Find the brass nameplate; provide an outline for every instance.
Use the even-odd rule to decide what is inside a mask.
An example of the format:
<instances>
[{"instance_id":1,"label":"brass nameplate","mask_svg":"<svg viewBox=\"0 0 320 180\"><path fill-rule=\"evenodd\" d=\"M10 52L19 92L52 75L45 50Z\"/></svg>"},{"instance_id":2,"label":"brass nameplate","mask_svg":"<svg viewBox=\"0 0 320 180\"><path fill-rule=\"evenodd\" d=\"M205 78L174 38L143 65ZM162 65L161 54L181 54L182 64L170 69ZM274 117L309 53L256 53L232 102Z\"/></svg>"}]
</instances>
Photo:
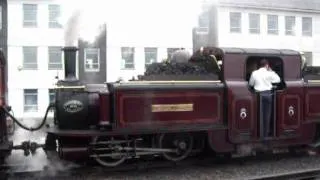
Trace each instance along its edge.
<instances>
[{"instance_id":1,"label":"brass nameplate","mask_svg":"<svg viewBox=\"0 0 320 180\"><path fill-rule=\"evenodd\" d=\"M193 104L154 104L156 105L152 105L152 112L180 112L189 111L193 111Z\"/></svg>"}]
</instances>

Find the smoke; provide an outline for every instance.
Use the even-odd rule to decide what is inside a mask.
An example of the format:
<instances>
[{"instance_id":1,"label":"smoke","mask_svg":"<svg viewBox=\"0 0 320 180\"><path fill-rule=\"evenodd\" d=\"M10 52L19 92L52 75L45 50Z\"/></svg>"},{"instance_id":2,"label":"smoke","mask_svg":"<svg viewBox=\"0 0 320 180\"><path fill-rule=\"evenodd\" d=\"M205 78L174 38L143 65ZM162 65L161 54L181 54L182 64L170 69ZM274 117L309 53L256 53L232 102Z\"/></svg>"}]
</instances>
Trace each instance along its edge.
<instances>
[{"instance_id":1,"label":"smoke","mask_svg":"<svg viewBox=\"0 0 320 180\"><path fill-rule=\"evenodd\" d=\"M80 39L92 43L95 39L101 32L103 30L102 25L104 25L106 21L105 10L105 3L102 1L93 0L88 3L88 1L78 0L77 3L71 2L73 1L68 1L63 3L63 11L62 15L58 20L59 22L64 28L65 33L64 34L65 46L77 46L77 41Z\"/></svg>"},{"instance_id":2,"label":"smoke","mask_svg":"<svg viewBox=\"0 0 320 180\"><path fill-rule=\"evenodd\" d=\"M59 20L63 26L65 31L65 45L76 45L77 40L81 39L91 43L94 41L96 36L103 30L102 25L106 24L112 28L115 28L123 32L124 36L130 36L136 34L140 37L141 34L146 36L146 38L155 38L156 41L155 32L159 38L166 35L177 36L182 33L186 36L190 34L191 28L197 25L198 17L202 10L202 0L176 0L172 1L166 0L138 0L134 1L128 0L112 0L108 1L94 0L89 1L80 0L74 1L71 0L63 2L64 9L62 15Z\"/></svg>"},{"instance_id":3,"label":"smoke","mask_svg":"<svg viewBox=\"0 0 320 180\"><path fill-rule=\"evenodd\" d=\"M65 27L65 35L64 33L65 45L68 46L75 46L78 39L80 26L81 17L81 13L82 14L80 10L76 10L71 16L66 23Z\"/></svg>"}]
</instances>

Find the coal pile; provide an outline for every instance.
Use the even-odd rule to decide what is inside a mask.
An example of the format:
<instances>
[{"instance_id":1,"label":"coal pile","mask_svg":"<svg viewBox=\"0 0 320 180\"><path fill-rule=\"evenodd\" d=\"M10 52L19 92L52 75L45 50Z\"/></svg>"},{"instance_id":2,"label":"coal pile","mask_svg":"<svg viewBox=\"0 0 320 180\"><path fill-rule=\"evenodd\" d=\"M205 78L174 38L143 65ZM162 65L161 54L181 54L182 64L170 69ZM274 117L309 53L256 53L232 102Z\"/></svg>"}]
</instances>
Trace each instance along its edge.
<instances>
[{"instance_id":1,"label":"coal pile","mask_svg":"<svg viewBox=\"0 0 320 180\"><path fill-rule=\"evenodd\" d=\"M148 66L144 75L146 76L153 75L194 75L207 74L209 73L206 69L205 67L197 65L198 64L188 63L155 63Z\"/></svg>"},{"instance_id":2,"label":"coal pile","mask_svg":"<svg viewBox=\"0 0 320 180\"><path fill-rule=\"evenodd\" d=\"M306 66L302 71L302 75L304 78L304 80L320 80L320 67L318 66L316 67L315 65L314 67L310 66Z\"/></svg>"},{"instance_id":3,"label":"coal pile","mask_svg":"<svg viewBox=\"0 0 320 180\"><path fill-rule=\"evenodd\" d=\"M139 77L139 80L217 80L219 79L217 71L212 69L212 66L208 66L208 64L204 63L183 62L179 63L175 62L164 62L162 63L154 63L147 66L146 70L144 74L144 75Z\"/></svg>"}]
</instances>

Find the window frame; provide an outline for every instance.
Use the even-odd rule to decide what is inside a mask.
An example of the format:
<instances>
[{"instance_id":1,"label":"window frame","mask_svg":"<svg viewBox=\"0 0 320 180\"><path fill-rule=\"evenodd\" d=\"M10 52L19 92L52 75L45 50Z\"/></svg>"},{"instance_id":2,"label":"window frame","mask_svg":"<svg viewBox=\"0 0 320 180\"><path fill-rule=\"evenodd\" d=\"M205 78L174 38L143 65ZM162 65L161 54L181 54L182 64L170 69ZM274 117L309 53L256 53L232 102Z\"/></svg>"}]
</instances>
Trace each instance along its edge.
<instances>
[{"instance_id":1,"label":"window frame","mask_svg":"<svg viewBox=\"0 0 320 180\"><path fill-rule=\"evenodd\" d=\"M125 47L121 47L121 60L122 58L121 63L122 63L121 65L121 69L124 70L134 70L135 68L135 47L131 47L127 46ZM124 58L132 56L132 62L126 62L129 60ZM126 67L126 65L132 65L132 67ZM128 55L124 57L124 54L130 54L132 55ZM128 50L126 51L123 50Z\"/></svg>"},{"instance_id":2,"label":"window frame","mask_svg":"<svg viewBox=\"0 0 320 180\"><path fill-rule=\"evenodd\" d=\"M22 22L23 20L22 24L24 28L34 28L38 27L38 6L37 4L27 3L23 3L22 7L23 9L23 11L22 16L23 14ZM32 13L31 9L27 9L26 7L28 6L34 6L35 8L35 12L33 12L35 15L35 19L29 20L26 19L26 14L30 13L31 15ZM29 11L31 12L27 12L27 10Z\"/></svg>"},{"instance_id":3,"label":"window frame","mask_svg":"<svg viewBox=\"0 0 320 180\"><path fill-rule=\"evenodd\" d=\"M87 72L99 72L100 70L100 48L84 48L84 71ZM88 53L88 51L92 50L96 51L97 55L97 63L94 63L93 61L92 65L98 65L98 67L96 68L87 68L87 64L91 65L88 63L87 62L87 54L89 54L92 52Z\"/></svg>"},{"instance_id":4,"label":"window frame","mask_svg":"<svg viewBox=\"0 0 320 180\"><path fill-rule=\"evenodd\" d=\"M23 55L23 69L26 70L38 70L38 47L36 46L24 46L22 47ZM33 63L28 63L30 62L26 63L25 61L26 59L25 55L26 57L26 52L27 48L34 48L35 50L35 62ZM35 64L35 67L26 67L26 64Z\"/></svg>"},{"instance_id":5,"label":"window frame","mask_svg":"<svg viewBox=\"0 0 320 180\"><path fill-rule=\"evenodd\" d=\"M268 14L267 17L267 31L268 35L279 35L279 16L277 15L272 14ZM270 29L271 23L276 23L272 26L275 26L275 29L271 28ZM274 18L276 19L273 19Z\"/></svg>"},{"instance_id":6,"label":"window frame","mask_svg":"<svg viewBox=\"0 0 320 180\"><path fill-rule=\"evenodd\" d=\"M288 36L295 36L296 34L296 17L294 16L285 16L285 35ZM289 23L289 22L291 21L290 20L294 20L292 21L291 22L291 24L286 24ZM288 29L289 27L290 25L290 29Z\"/></svg>"},{"instance_id":7,"label":"window frame","mask_svg":"<svg viewBox=\"0 0 320 180\"><path fill-rule=\"evenodd\" d=\"M62 54L63 54L61 49L63 48L59 46L48 46L48 70L63 70L63 64L62 60L63 62ZM50 49L53 50L53 48L60 49L60 51L56 51L56 52L60 52L59 57L60 55L60 63L54 63L50 61L51 59L51 55L52 51L50 51ZM59 65L61 66L57 68L55 67L50 67L50 65ZM55 53L54 55L56 55Z\"/></svg>"},{"instance_id":8,"label":"window frame","mask_svg":"<svg viewBox=\"0 0 320 180\"><path fill-rule=\"evenodd\" d=\"M51 29L57 29L62 28L62 26L59 22L58 19L61 15L61 6L58 4L49 4L48 7L48 27ZM56 18L54 15L54 19L51 19L52 12L53 13L57 13L58 11L58 16ZM56 9L50 9L50 7L54 7L54 6L58 7L58 10Z\"/></svg>"},{"instance_id":9,"label":"window frame","mask_svg":"<svg viewBox=\"0 0 320 180\"><path fill-rule=\"evenodd\" d=\"M301 22L302 20L301 25L302 23L302 30L301 28L302 32L302 36L312 37L313 35L313 18L311 17L302 17ZM310 20L310 29L306 31L304 28L305 28L304 23L305 20ZM306 21L305 23L307 23Z\"/></svg>"},{"instance_id":10,"label":"window frame","mask_svg":"<svg viewBox=\"0 0 320 180\"><path fill-rule=\"evenodd\" d=\"M23 92L23 112L26 113L34 112L38 112L39 109L38 104L39 106L38 102L39 98L38 97L38 89L24 89ZM36 103L34 104L30 104L32 105L28 104L27 106L26 102L26 98L27 100L26 96L36 96ZM31 110L27 110L27 107L35 107L35 109ZM30 92L26 93L28 92L25 92L29 90L30 91L34 90L36 92Z\"/></svg>"},{"instance_id":11,"label":"window frame","mask_svg":"<svg viewBox=\"0 0 320 180\"><path fill-rule=\"evenodd\" d=\"M250 13L248 14L249 24L249 33L252 34L260 34L261 32L260 28L261 24L261 18L260 14L256 13ZM257 20L257 22L256 23L252 23L252 20ZM255 25L258 27L253 27L251 26ZM258 19L255 19L256 18Z\"/></svg>"},{"instance_id":12,"label":"window frame","mask_svg":"<svg viewBox=\"0 0 320 180\"><path fill-rule=\"evenodd\" d=\"M157 58L158 54L158 48L154 47L145 47L144 49L145 61L145 65L149 65L153 63L158 61L158 56ZM147 54L155 54L155 58L153 62L147 62ZM156 50L154 51L149 51L151 50Z\"/></svg>"},{"instance_id":13,"label":"window frame","mask_svg":"<svg viewBox=\"0 0 320 180\"><path fill-rule=\"evenodd\" d=\"M0 6L0 30L4 29L3 28L3 8L1 4Z\"/></svg>"},{"instance_id":14,"label":"window frame","mask_svg":"<svg viewBox=\"0 0 320 180\"><path fill-rule=\"evenodd\" d=\"M231 33L241 33L242 31L242 13L240 12L229 12L229 28L230 26L229 31ZM232 20L238 20L237 24L239 25L236 27L231 26L233 25ZM233 19L235 18L240 18L238 19Z\"/></svg>"}]
</instances>

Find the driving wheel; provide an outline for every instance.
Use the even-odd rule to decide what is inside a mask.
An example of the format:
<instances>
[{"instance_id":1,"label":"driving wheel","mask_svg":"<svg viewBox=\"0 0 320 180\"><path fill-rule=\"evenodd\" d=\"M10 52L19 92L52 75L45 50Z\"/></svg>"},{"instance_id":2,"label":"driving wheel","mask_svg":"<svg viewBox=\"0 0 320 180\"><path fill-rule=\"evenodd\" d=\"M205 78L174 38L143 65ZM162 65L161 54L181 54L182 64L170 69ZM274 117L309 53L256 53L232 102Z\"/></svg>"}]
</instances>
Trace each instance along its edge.
<instances>
[{"instance_id":1,"label":"driving wheel","mask_svg":"<svg viewBox=\"0 0 320 180\"><path fill-rule=\"evenodd\" d=\"M122 139L116 139L112 137L108 137L96 136L97 137L93 137L92 142L93 146L92 151L92 156L95 160L98 163L103 166L112 167L118 166L126 160L126 153L122 149L125 144L122 144L126 141Z\"/></svg>"},{"instance_id":2,"label":"driving wheel","mask_svg":"<svg viewBox=\"0 0 320 180\"><path fill-rule=\"evenodd\" d=\"M162 149L167 149L176 150L173 152L164 152L163 155L167 160L174 161L180 161L186 158L191 152L193 148L193 136L188 133L181 133L177 134L161 134L159 138L159 147Z\"/></svg>"}]
</instances>

